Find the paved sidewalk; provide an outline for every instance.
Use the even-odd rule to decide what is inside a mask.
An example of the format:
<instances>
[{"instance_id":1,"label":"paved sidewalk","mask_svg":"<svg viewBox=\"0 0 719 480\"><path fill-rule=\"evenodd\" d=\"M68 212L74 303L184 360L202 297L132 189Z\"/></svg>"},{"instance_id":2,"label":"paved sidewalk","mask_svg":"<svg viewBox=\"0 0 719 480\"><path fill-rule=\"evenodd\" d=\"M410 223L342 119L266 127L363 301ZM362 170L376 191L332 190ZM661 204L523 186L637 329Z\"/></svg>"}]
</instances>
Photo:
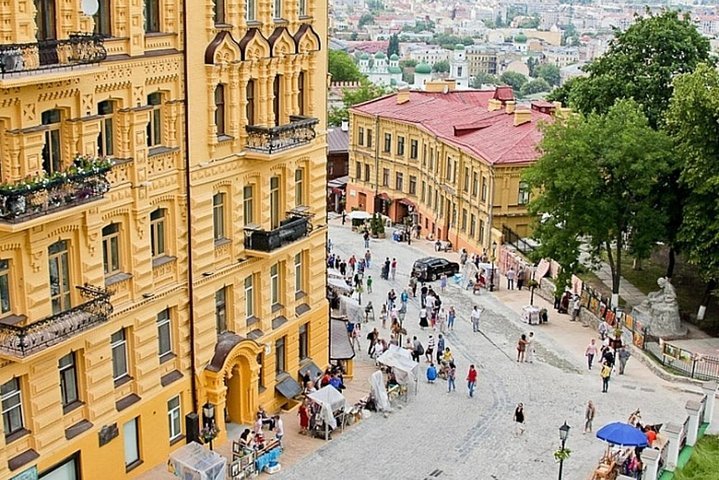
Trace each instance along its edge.
<instances>
[{"instance_id":1,"label":"paved sidewalk","mask_svg":"<svg viewBox=\"0 0 719 480\"><path fill-rule=\"evenodd\" d=\"M620 284L619 293L620 297L624 299L628 306L634 307L642 303L647 297L644 293L624 278L622 276ZM611 269L608 263L602 261L600 268L594 271L595 274L611 292L612 286L612 278Z\"/></svg>"}]
</instances>

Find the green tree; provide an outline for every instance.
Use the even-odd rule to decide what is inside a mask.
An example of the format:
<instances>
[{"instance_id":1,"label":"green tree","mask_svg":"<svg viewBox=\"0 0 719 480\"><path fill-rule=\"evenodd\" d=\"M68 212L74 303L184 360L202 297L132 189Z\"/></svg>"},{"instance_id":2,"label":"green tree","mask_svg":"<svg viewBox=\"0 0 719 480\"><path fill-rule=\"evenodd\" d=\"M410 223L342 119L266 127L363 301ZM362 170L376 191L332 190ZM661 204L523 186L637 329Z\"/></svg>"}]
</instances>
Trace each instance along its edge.
<instances>
[{"instance_id":1,"label":"green tree","mask_svg":"<svg viewBox=\"0 0 719 480\"><path fill-rule=\"evenodd\" d=\"M535 72L536 69L539 65L539 60L533 57L529 57L526 62L529 70L529 76L534 77L536 77Z\"/></svg>"},{"instance_id":2,"label":"green tree","mask_svg":"<svg viewBox=\"0 0 719 480\"><path fill-rule=\"evenodd\" d=\"M548 82L541 78L539 78L526 82L520 89L520 96L526 96L542 92L547 92L552 89Z\"/></svg>"},{"instance_id":3,"label":"green tree","mask_svg":"<svg viewBox=\"0 0 719 480\"><path fill-rule=\"evenodd\" d=\"M544 79L548 83L552 86L558 86L560 82L560 70L556 65L552 64L542 64L536 68L533 76Z\"/></svg>"},{"instance_id":4,"label":"green tree","mask_svg":"<svg viewBox=\"0 0 719 480\"><path fill-rule=\"evenodd\" d=\"M370 82L366 79L361 80L359 88L353 89L343 89L343 107L333 109L329 112L328 121L329 125L340 125L342 121L347 120L349 116L348 110L353 106L379 97L389 93L389 90L381 86L376 85Z\"/></svg>"},{"instance_id":5,"label":"green tree","mask_svg":"<svg viewBox=\"0 0 719 480\"><path fill-rule=\"evenodd\" d=\"M540 145L542 157L525 171L524 178L536 194L529 204L529 212L538 218L535 234L540 243L537 254L555 259L563 267L558 286L560 292L579 267L580 246L583 240L588 243L590 256L596 261L605 253L612 272L613 305L617 304L621 275L621 258L627 242L652 242L652 232L660 232L665 218L662 212L654 208L652 191L657 187L657 178L668 169L668 159L671 155L671 141L666 135L651 128L640 107L633 100L621 100L604 115L597 114L569 116L545 127L543 139Z\"/></svg>"},{"instance_id":6,"label":"green tree","mask_svg":"<svg viewBox=\"0 0 719 480\"><path fill-rule=\"evenodd\" d=\"M448 61L444 60L438 62L434 64L432 68L433 72L444 72L446 73L450 71L450 66Z\"/></svg>"},{"instance_id":7,"label":"green tree","mask_svg":"<svg viewBox=\"0 0 719 480\"><path fill-rule=\"evenodd\" d=\"M471 88L481 89L483 85L495 85L499 84L499 81L495 75L480 72L471 79L470 84Z\"/></svg>"},{"instance_id":8,"label":"green tree","mask_svg":"<svg viewBox=\"0 0 719 480\"><path fill-rule=\"evenodd\" d=\"M521 88L528 80L526 76L522 74L517 72L508 71L503 73L500 77L500 81L507 85L511 86L515 92L519 92Z\"/></svg>"},{"instance_id":9,"label":"green tree","mask_svg":"<svg viewBox=\"0 0 719 480\"><path fill-rule=\"evenodd\" d=\"M708 284L701 303L705 307L711 291L715 289L719 278L719 189L719 131L717 127L719 120L719 74L712 65L702 64L693 73L681 75L674 80L674 94L666 116L667 128L675 142L677 153L684 161L679 179L685 193L683 204L683 220L679 233L679 241L689 263L695 265Z\"/></svg>"},{"instance_id":10,"label":"green tree","mask_svg":"<svg viewBox=\"0 0 719 480\"><path fill-rule=\"evenodd\" d=\"M405 60L401 60L398 65L402 68L413 68L417 66L418 62L417 60L411 59L407 59Z\"/></svg>"},{"instance_id":11,"label":"green tree","mask_svg":"<svg viewBox=\"0 0 719 480\"><path fill-rule=\"evenodd\" d=\"M332 81L359 81L364 77L350 55L344 51L338 50L330 50L329 55L329 72L332 76Z\"/></svg>"},{"instance_id":12,"label":"green tree","mask_svg":"<svg viewBox=\"0 0 719 480\"><path fill-rule=\"evenodd\" d=\"M551 91L547 96L547 100L552 102L557 101L561 102L563 106L567 106L569 103L569 97L574 82L576 81L577 77L573 77L565 81L563 85Z\"/></svg>"},{"instance_id":13,"label":"green tree","mask_svg":"<svg viewBox=\"0 0 719 480\"><path fill-rule=\"evenodd\" d=\"M693 71L699 63L711 61L709 40L699 33L689 17L680 15L675 11L665 11L660 14L641 17L625 31L616 33L607 53L584 68L590 75L573 82L569 98L570 107L581 112L605 112L619 98L632 98L642 106L652 128L661 128L673 91L673 80L679 74ZM672 276L677 242L676 233L680 230L682 205L685 195L678 180L682 159L678 158L673 169L667 173L662 182L665 188L658 197L658 208L664 209L669 220L663 241L670 246L667 276Z\"/></svg>"},{"instance_id":14,"label":"green tree","mask_svg":"<svg viewBox=\"0 0 719 480\"><path fill-rule=\"evenodd\" d=\"M358 23L358 27L361 28L369 24L374 24L374 16L370 13L364 13L360 18Z\"/></svg>"},{"instance_id":15,"label":"green tree","mask_svg":"<svg viewBox=\"0 0 719 480\"><path fill-rule=\"evenodd\" d=\"M396 33L392 35L391 35L389 39L388 49L387 52L387 56L389 57L394 54L399 55L400 50L399 47L400 42L399 41L399 37L397 33Z\"/></svg>"}]
</instances>

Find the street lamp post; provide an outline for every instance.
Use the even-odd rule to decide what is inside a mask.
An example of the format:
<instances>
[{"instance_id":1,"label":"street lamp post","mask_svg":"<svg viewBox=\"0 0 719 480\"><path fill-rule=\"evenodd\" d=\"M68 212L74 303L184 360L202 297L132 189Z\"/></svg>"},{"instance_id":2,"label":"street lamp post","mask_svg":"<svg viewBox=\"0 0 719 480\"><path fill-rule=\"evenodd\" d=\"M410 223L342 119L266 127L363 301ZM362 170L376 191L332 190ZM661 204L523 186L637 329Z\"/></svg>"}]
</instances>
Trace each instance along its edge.
<instances>
[{"instance_id":1,"label":"street lamp post","mask_svg":"<svg viewBox=\"0 0 719 480\"><path fill-rule=\"evenodd\" d=\"M494 288L495 265L495 258L497 245L496 241L493 241L491 246L492 250L491 268L490 280L490 284L489 288L490 292L493 292Z\"/></svg>"},{"instance_id":2,"label":"street lamp post","mask_svg":"<svg viewBox=\"0 0 719 480\"><path fill-rule=\"evenodd\" d=\"M213 450L213 442L215 434L214 430L215 422L215 406L208 402L203 406L203 415L205 426L204 431L207 432L207 437L205 437L209 439L209 446L210 450Z\"/></svg>"},{"instance_id":3,"label":"street lamp post","mask_svg":"<svg viewBox=\"0 0 719 480\"><path fill-rule=\"evenodd\" d=\"M535 268L533 268L531 277L530 290L530 306L533 306L533 302L535 286Z\"/></svg>"},{"instance_id":4,"label":"street lamp post","mask_svg":"<svg viewBox=\"0 0 719 480\"><path fill-rule=\"evenodd\" d=\"M563 466L565 447L566 441L569 433L570 427L565 421L563 425L559 427L559 434L561 443L561 447L560 452L561 452L559 466L559 472L558 479L562 480Z\"/></svg>"}]
</instances>

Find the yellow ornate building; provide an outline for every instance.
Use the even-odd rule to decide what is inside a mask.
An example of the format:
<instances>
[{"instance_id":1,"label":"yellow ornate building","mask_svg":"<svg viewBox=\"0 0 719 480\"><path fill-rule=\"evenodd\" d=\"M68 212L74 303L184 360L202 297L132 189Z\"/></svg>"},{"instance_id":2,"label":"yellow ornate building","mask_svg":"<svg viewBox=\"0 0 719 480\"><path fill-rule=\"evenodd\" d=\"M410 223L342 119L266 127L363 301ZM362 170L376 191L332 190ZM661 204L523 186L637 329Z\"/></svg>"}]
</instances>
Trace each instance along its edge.
<instances>
[{"instance_id":1,"label":"yellow ornate building","mask_svg":"<svg viewBox=\"0 0 719 480\"><path fill-rule=\"evenodd\" d=\"M503 235L517 234L524 238L529 232L530 219L526 209L529 198L528 186L520 180L522 171L538 157L537 146L541 138L539 123L550 121L556 106L546 102L533 102L530 108L516 106L511 87L499 87L494 91L454 91L452 81L428 83L425 91L404 91L356 106L350 110L350 182L347 188L347 210L356 209L383 213L396 222L406 222L406 218L419 227L422 236L451 242L456 249L466 248L471 252L489 251L492 242L501 243Z\"/></svg>"},{"instance_id":2,"label":"yellow ornate building","mask_svg":"<svg viewBox=\"0 0 719 480\"><path fill-rule=\"evenodd\" d=\"M0 4L0 397L3 419L0 440L0 477L69 479L132 478L165 461L171 451L196 435L196 424L203 425L202 406L212 404L222 440L226 438L227 422L250 423L260 404L270 411L289 405L299 369L328 364L328 311L325 296L325 120L327 3L323 0L204 0L189 2L165 0L99 0L95 13L92 0L14 0Z\"/></svg>"}]
</instances>

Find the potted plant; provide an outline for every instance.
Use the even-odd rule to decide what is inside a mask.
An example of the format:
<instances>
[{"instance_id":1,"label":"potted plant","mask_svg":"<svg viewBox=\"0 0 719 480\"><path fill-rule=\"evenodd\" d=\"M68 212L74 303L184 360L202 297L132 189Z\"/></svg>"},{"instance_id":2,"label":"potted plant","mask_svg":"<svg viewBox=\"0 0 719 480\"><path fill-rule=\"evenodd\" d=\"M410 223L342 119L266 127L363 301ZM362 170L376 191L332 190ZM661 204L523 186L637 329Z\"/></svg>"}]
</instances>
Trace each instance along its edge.
<instances>
[{"instance_id":1,"label":"potted plant","mask_svg":"<svg viewBox=\"0 0 719 480\"><path fill-rule=\"evenodd\" d=\"M385 238L385 232L384 223L382 219L379 214L375 213L372 218L370 222L370 231L373 238Z\"/></svg>"}]
</instances>

